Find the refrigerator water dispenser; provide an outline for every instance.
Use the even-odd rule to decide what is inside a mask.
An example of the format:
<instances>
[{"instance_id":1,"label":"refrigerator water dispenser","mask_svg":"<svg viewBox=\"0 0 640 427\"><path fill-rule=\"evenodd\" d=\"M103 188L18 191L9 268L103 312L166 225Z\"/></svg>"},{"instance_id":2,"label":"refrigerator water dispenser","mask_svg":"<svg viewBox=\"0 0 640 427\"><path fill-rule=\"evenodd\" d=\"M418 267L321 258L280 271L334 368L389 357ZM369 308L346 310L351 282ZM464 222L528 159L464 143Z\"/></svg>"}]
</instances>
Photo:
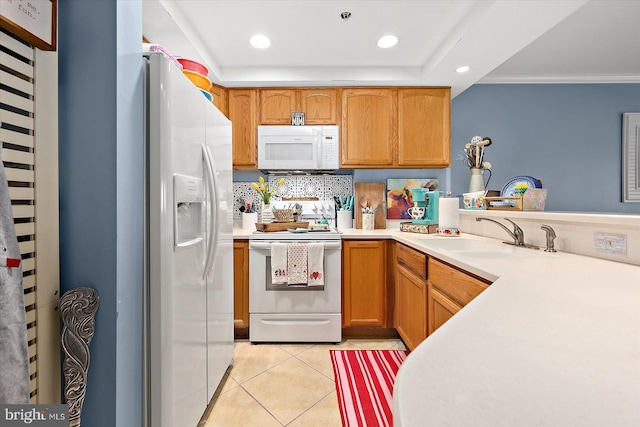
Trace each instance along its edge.
<instances>
[{"instance_id":1,"label":"refrigerator water dispenser","mask_svg":"<svg viewBox=\"0 0 640 427\"><path fill-rule=\"evenodd\" d=\"M202 220L204 196L203 183L202 179L186 175L174 174L173 178L174 190L174 243L175 247L188 247L203 241L203 220Z\"/></svg>"}]
</instances>

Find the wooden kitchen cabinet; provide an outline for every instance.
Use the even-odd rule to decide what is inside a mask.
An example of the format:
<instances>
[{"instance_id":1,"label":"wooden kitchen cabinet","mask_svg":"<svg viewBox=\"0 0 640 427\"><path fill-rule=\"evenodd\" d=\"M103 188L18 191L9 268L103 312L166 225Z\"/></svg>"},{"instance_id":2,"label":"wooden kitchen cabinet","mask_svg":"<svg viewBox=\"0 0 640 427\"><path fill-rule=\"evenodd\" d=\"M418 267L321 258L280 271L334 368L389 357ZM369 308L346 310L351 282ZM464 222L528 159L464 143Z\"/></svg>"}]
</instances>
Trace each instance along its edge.
<instances>
[{"instance_id":1,"label":"wooden kitchen cabinet","mask_svg":"<svg viewBox=\"0 0 640 427\"><path fill-rule=\"evenodd\" d=\"M260 101L260 120L259 124L264 125L291 125L291 113L297 111L298 104L298 92L294 89L263 89L259 91Z\"/></svg>"},{"instance_id":2,"label":"wooden kitchen cabinet","mask_svg":"<svg viewBox=\"0 0 640 427\"><path fill-rule=\"evenodd\" d=\"M224 115L228 117L227 92L227 91L224 87L213 85L209 91L213 96L213 103Z\"/></svg>"},{"instance_id":3,"label":"wooden kitchen cabinet","mask_svg":"<svg viewBox=\"0 0 640 427\"><path fill-rule=\"evenodd\" d=\"M249 325L249 251L248 249L249 245L247 240L235 240L233 244L234 268L234 328L247 328Z\"/></svg>"},{"instance_id":4,"label":"wooden kitchen cabinet","mask_svg":"<svg viewBox=\"0 0 640 427\"><path fill-rule=\"evenodd\" d=\"M338 114L338 89L300 89L299 92L300 111L305 113L305 123L308 125L337 125L339 117Z\"/></svg>"},{"instance_id":5,"label":"wooden kitchen cabinet","mask_svg":"<svg viewBox=\"0 0 640 427\"><path fill-rule=\"evenodd\" d=\"M291 125L291 112L305 112L305 125L338 125L337 102L338 89L263 89L259 90L260 98L260 116L259 125Z\"/></svg>"},{"instance_id":6,"label":"wooden kitchen cabinet","mask_svg":"<svg viewBox=\"0 0 640 427\"><path fill-rule=\"evenodd\" d=\"M490 282L475 277L443 262L434 258L429 257L428 264L428 334L432 333L470 302L488 287Z\"/></svg>"},{"instance_id":7,"label":"wooden kitchen cabinet","mask_svg":"<svg viewBox=\"0 0 640 427\"><path fill-rule=\"evenodd\" d=\"M428 333L431 334L457 313L462 307L452 302L452 301L432 287L428 291L428 309L429 313L428 326Z\"/></svg>"},{"instance_id":8,"label":"wooden kitchen cabinet","mask_svg":"<svg viewBox=\"0 0 640 427\"><path fill-rule=\"evenodd\" d=\"M385 240L343 240L342 261L343 275L343 327L387 327L387 314L386 309L387 301L386 244Z\"/></svg>"},{"instance_id":9,"label":"wooden kitchen cabinet","mask_svg":"<svg viewBox=\"0 0 640 427\"><path fill-rule=\"evenodd\" d=\"M257 90L253 89L229 89L227 94L228 96L228 117L232 122L232 136L233 168L257 168Z\"/></svg>"},{"instance_id":10,"label":"wooden kitchen cabinet","mask_svg":"<svg viewBox=\"0 0 640 427\"><path fill-rule=\"evenodd\" d=\"M424 167L441 168L450 166L450 88L445 87L427 88L343 88L342 93L342 117L341 168L420 168Z\"/></svg>"},{"instance_id":11,"label":"wooden kitchen cabinet","mask_svg":"<svg viewBox=\"0 0 640 427\"><path fill-rule=\"evenodd\" d=\"M396 259L396 322L395 327L409 350L413 350L418 345L427 337L427 256L405 245L398 243L396 247L397 254Z\"/></svg>"},{"instance_id":12,"label":"wooden kitchen cabinet","mask_svg":"<svg viewBox=\"0 0 640 427\"><path fill-rule=\"evenodd\" d=\"M394 166L395 152L394 148L397 144L397 109L396 90L389 88L344 88L342 94L341 164L341 168L385 168Z\"/></svg>"},{"instance_id":13,"label":"wooden kitchen cabinet","mask_svg":"<svg viewBox=\"0 0 640 427\"><path fill-rule=\"evenodd\" d=\"M450 166L450 88L399 88L398 93L398 155L397 166L402 167L434 167L441 168Z\"/></svg>"}]
</instances>

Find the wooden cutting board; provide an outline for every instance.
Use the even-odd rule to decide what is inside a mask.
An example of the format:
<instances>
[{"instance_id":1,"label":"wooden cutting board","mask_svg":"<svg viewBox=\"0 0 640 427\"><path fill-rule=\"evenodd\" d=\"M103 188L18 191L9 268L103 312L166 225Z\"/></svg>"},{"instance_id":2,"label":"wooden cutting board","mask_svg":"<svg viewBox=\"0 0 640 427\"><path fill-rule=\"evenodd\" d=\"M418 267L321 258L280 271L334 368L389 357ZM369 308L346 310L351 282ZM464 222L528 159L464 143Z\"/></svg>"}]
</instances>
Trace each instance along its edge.
<instances>
[{"instance_id":1,"label":"wooden cutting board","mask_svg":"<svg viewBox=\"0 0 640 427\"><path fill-rule=\"evenodd\" d=\"M373 207L378 206L374 218L374 229L386 229L386 223L387 210L386 203L386 187L385 183L371 182L357 182L355 185L355 196L354 211L356 222L356 229L362 229L362 210L361 203L367 203Z\"/></svg>"},{"instance_id":2,"label":"wooden cutting board","mask_svg":"<svg viewBox=\"0 0 640 427\"><path fill-rule=\"evenodd\" d=\"M263 232L269 232L286 231L290 228L308 228L309 222L293 222L277 223L256 223L256 230Z\"/></svg>"}]
</instances>

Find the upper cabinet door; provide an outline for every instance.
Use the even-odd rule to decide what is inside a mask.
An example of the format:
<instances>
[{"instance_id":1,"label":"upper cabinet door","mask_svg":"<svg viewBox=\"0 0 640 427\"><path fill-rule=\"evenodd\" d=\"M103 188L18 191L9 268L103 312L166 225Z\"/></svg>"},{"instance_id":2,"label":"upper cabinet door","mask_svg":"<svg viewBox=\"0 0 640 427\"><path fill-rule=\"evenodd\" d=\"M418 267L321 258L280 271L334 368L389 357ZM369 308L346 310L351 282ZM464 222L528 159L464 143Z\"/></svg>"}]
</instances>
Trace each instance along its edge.
<instances>
[{"instance_id":1,"label":"upper cabinet door","mask_svg":"<svg viewBox=\"0 0 640 427\"><path fill-rule=\"evenodd\" d=\"M300 92L300 111L305 112L305 124L310 125L334 125L338 124L338 101L337 99L338 89L303 89L298 92Z\"/></svg>"},{"instance_id":2,"label":"upper cabinet door","mask_svg":"<svg viewBox=\"0 0 640 427\"><path fill-rule=\"evenodd\" d=\"M450 163L450 88L434 88L432 89L398 89L398 98L399 117L398 126L398 166L405 167L448 167Z\"/></svg>"},{"instance_id":3,"label":"upper cabinet door","mask_svg":"<svg viewBox=\"0 0 640 427\"><path fill-rule=\"evenodd\" d=\"M291 125L291 112L299 111L297 108L298 104L297 99L297 91L294 89L264 89L260 91L260 125Z\"/></svg>"},{"instance_id":4,"label":"upper cabinet door","mask_svg":"<svg viewBox=\"0 0 640 427\"><path fill-rule=\"evenodd\" d=\"M388 167L394 165L394 148L397 143L397 113L396 90L383 88L371 88L351 89L345 88L342 92L342 128L341 151L341 167L348 168L365 168Z\"/></svg>"},{"instance_id":5,"label":"upper cabinet door","mask_svg":"<svg viewBox=\"0 0 640 427\"><path fill-rule=\"evenodd\" d=\"M232 123L233 168L257 168L257 91L254 89L230 89L228 92L228 117Z\"/></svg>"}]
</instances>

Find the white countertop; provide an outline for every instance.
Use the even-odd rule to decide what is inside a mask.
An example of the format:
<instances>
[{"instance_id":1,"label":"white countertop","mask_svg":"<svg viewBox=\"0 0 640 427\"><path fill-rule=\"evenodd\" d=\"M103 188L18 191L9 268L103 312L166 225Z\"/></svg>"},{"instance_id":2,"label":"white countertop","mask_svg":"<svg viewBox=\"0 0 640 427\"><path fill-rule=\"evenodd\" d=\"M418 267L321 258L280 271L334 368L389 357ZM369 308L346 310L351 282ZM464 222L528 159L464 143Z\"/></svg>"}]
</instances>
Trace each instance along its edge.
<instances>
[{"instance_id":1,"label":"white countertop","mask_svg":"<svg viewBox=\"0 0 640 427\"><path fill-rule=\"evenodd\" d=\"M253 232L252 230L245 229L238 227L234 227L233 230L233 235L234 239L248 239L249 237Z\"/></svg>"},{"instance_id":2,"label":"white countertop","mask_svg":"<svg viewBox=\"0 0 640 427\"><path fill-rule=\"evenodd\" d=\"M411 352L399 371L394 388L394 425L405 427L430 425L439 426L640 426L640 272L637 266L560 252L552 254L513 247L514 257L482 258L444 250L432 250L424 244L429 240L472 239L501 245L497 240L465 234L459 238L406 233L390 228L382 230L342 230L344 239L391 238L494 282L491 286Z\"/></svg>"},{"instance_id":3,"label":"white countertop","mask_svg":"<svg viewBox=\"0 0 640 427\"><path fill-rule=\"evenodd\" d=\"M414 350L401 367L394 388L394 425L403 427L431 425L439 426L640 426L640 267L566 253L550 254L535 250L534 259L500 259L467 257L459 253L427 251L419 242L403 234L399 240L425 252L493 281L491 286ZM519 255L528 256L525 248L512 248ZM469 238L488 241L494 240L465 235Z\"/></svg>"}]
</instances>

